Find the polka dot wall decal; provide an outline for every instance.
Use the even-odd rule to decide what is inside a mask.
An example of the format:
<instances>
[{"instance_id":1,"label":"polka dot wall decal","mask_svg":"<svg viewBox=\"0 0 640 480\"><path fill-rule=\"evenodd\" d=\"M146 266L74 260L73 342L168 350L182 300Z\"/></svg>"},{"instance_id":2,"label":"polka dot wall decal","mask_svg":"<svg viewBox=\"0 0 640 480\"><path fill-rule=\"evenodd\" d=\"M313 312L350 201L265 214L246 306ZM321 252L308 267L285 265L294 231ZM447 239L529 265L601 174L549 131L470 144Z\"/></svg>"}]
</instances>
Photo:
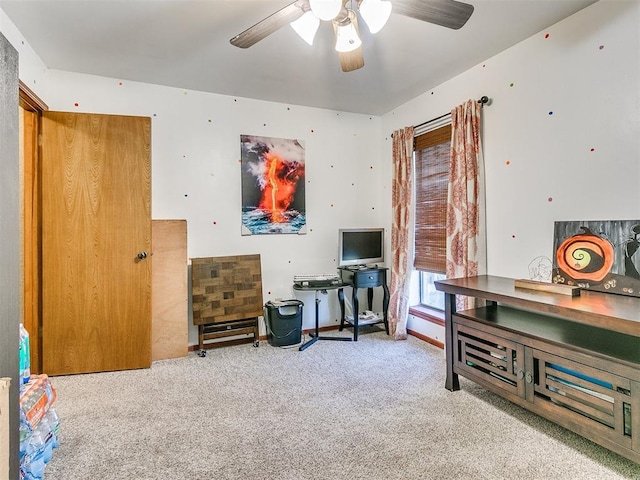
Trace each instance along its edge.
<instances>
[{"instance_id":1,"label":"polka dot wall decal","mask_svg":"<svg viewBox=\"0 0 640 480\"><path fill-rule=\"evenodd\" d=\"M548 197L548 202L552 202L553 200L553 198L552 197Z\"/></svg>"},{"instance_id":2,"label":"polka dot wall decal","mask_svg":"<svg viewBox=\"0 0 640 480\"><path fill-rule=\"evenodd\" d=\"M511 82L509 86L511 87L515 86L514 85L513 81L512 84Z\"/></svg>"},{"instance_id":3,"label":"polka dot wall decal","mask_svg":"<svg viewBox=\"0 0 640 480\"><path fill-rule=\"evenodd\" d=\"M516 238L516 235L514 234L513 233L511 237L514 239Z\"/></svg>"},{"instance_id":4,"label":"polka dot wall decal","mask_svg":"<svg viewBox=\"0 0 640 480\"><path fill-rule=\"evenodd\" d=\"M309 131L312 133L314 133L314 130L312 129Z\"/></svg>"},{"instance_id":5,"label":"polka dot wall decal","mask_svg":"<svg viewBox=\"0 0 640 480\"><path fill-rule=\"evenodd\" d=\"M188 197L188 194L184 194L184 197Z\"/></svg>"},{"instance_id":6,"label":"polka dot wall decal","mask_svg":"<svg viewBox=\"0 0 640 480\"><path fill-rule=\"evenodd\" d=\"M547 35L546 33L544 38L547 39L548 39L550 35L549 34L548 32Z\"/></svg>"},{"instance_id":7,"label":"polka dot wall decal","mask_svg":"<svg viewBox=\"0 0 640 480\"><path fill-rule=\"evenodd\" d=\"M119 82L119 84L117 85L122 86L123 84L123 82Z\"/></svg>"},{"instance_id":8,"label":"polka dot wall decal","mask_svg":"<svg viewBox=\"0 0 640 480\"><path fill-rule=\"evenodd\" d=\"M333 203L329 205L331 206L329 207L332 207L333 209L334 205Z\"/></svg>"},{"instance_id":9,"label":"polka dot wall decal","mask_svg":"<svg viewBox=\"0 0 640 480\"><path fill-rule=\"evenodd\" d=\"M599 50L603 50L605 48L604 45L600 45L599 48Z\"/></svg>"},{"instance_id":10,"label":"polka dot wall decal","mask_svg":"<svg viewBox=\"0 0 640 480\"><path fill-rule=\"evenodd\" d=\"M504 163L508 166L511 164L510 160L508 160Z\"/></svg>"},{"instance_id":11,"label":"polka dot wall decal","mask_svg":"<svg viewBox=\"0 0 640 480\"><path fill-rule=\"evenodd\" d=\"M210 119L209 118L208 123L212 123L212 120Z\"/></svg>"},{"instance_id":12,"label":"polka dot wall decal","mask_svg":"<svg viewBox=\"0 0 640 480\"><path fill-rule=\"evenodd\" d=\"M215 221L211 222L214 224L212 225L217 225L217 222Z\"/></svg>"},{"instance_id":13,"label":"polka dot wall decal","mask_svg":"<svg viewBox=\"0 0 640 480\"><path fill-rule=\"evenodd\" d=\"M591 148L590 151L590 152L594 152L595 150L595 148Z\"/></svg>"},{"instance_id":14,"label":"polka dot wall decal","mask_svg":"<svg viewBox=\"0 0 640 480\"><path fill-rule=\"evenodd\" d=\"M79 106L79 103L76 102L75 104L74 102L74 106L77 107Z\"/></svg>"},{"instance_id":15,"label":"polka dot wall decal","mask_svg":"<svg viewBox=\"0 0 640 480\"><path fill-rule=\"evenodd\" d=\"M263 126L266 127L266 125L268 124L264 123Z\"/></svg>"}]
</instances>

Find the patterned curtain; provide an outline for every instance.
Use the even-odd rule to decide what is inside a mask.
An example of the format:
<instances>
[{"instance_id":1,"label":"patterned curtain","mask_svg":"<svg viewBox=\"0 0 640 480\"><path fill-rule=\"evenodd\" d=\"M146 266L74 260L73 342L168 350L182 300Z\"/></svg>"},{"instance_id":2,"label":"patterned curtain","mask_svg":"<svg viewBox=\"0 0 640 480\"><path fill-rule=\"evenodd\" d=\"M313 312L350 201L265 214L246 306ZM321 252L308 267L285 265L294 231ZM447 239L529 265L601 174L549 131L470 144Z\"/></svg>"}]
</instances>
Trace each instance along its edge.
<instances>
[{"instance_id":1,"label":"patterned curtain","mask_svg":"<svg viewBox=\"0 0 640 480\"><path fill-rule=\"evenodd\" d=\"M446 226L447 238L447 247L446 278L454 278L474 276L484 272L486 268L486 249L484 221L484 168L480 138L480 106L477 101L469 100L451 111L452 127L451 162L449 178ZM468 297L458 296L456 308L460 310L472 307L472 299Z\"/></svg>"},{"instance_id":2,"label":"patterned curtain","mask_svg":"<svg viewBox=\"0 0 640 480\"><path fill-rule=\"evenodd\" d=\"M412 167L413 145L413 127L406 127L393 133L393 163L394 173L392 181L392 205L393 217L391 243L392 264L391 268L390 297L388 312L388 316L390 335L399 340L406 339L407 335L406 327L409 304L409 288L413 257L413 182Z\"/></svg>"}]
</instances>

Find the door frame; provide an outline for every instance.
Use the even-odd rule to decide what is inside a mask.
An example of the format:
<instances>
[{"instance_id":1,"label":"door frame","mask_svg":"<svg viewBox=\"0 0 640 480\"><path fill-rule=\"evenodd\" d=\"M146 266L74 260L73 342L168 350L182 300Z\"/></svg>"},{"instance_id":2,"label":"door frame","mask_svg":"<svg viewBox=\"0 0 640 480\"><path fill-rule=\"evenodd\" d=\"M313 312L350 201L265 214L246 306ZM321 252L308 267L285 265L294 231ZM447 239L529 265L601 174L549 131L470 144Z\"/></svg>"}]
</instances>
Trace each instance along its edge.
<instances>
[{"instance_id":1,"label":"door frame","mask_svg":"<svg viewBox=\"0 0 640 480\"><path fill-rule=\"evenodd\" d=\"M41 204L39 138L42 113L50 108L24 83L19 80L20 132L20 158L21 226L22 248L20 276L21 308L20 317L26 329L30 333L31 373L42 373L42 338L41 320L42 316L41 271Z\"/></svg>"}]
</instances>

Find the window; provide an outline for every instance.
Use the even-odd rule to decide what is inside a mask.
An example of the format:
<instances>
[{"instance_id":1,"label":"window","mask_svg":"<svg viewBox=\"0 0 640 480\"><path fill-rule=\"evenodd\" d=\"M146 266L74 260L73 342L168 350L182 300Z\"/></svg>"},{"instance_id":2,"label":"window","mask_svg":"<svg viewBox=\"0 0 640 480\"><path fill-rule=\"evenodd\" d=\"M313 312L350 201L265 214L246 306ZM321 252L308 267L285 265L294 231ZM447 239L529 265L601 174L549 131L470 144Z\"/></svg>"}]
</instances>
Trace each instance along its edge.
<instances>
[{"instance_id":1,"label":"window","mask_svg":"<svg viewBox=\"0 0 640 480\"><path fill-rule=\"evenodd\" d=\"M420 290L420 304L426 307L437 310L444 311L444 296L443 292L437 291L435 287L434 282L438 280L444 280L447 276L443 274L428 272L423 272L421 271L419 276Z\"/></svg>"},{"instance_id":2,"label":"window","mask_svg":"<svg viewBox=\"0 0 640 480\"><path fill-rule=\"evenodd\" d=\"M415 136L414 153L416 188L415 234L415 253L414 268L420 272L420 304L426 307L444 311L444 294L435 289L434 281L446 278L446 215L448 180L451 139L451 124Z\"/></svg>"}]
</instances>

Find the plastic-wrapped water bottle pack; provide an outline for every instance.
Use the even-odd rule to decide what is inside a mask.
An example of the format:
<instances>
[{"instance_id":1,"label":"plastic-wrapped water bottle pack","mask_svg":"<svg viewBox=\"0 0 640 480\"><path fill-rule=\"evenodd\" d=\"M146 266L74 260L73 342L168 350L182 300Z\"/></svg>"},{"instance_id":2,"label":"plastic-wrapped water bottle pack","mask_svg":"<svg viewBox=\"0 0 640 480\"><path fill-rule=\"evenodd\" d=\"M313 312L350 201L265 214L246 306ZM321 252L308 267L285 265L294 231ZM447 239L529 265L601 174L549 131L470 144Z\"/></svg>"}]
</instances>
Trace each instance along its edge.
<instances>
[{"instance_id":1,"label":"plastic-wrapped water bottle pack","mask_svg":"<svg viewBox=\"0 0 640 480\"><path fill-rule=\"evenodd\" d=\"M54 449L58 447L60 440L60 419L53 404L56 398L56 393L47 375L31 375L29 357L30 357L28 332L20 324L20 375L21 379L20 390L20 479L31 480L39 480L43 478L46 464L51 460Z\"/></svg>"}]
</instances>

